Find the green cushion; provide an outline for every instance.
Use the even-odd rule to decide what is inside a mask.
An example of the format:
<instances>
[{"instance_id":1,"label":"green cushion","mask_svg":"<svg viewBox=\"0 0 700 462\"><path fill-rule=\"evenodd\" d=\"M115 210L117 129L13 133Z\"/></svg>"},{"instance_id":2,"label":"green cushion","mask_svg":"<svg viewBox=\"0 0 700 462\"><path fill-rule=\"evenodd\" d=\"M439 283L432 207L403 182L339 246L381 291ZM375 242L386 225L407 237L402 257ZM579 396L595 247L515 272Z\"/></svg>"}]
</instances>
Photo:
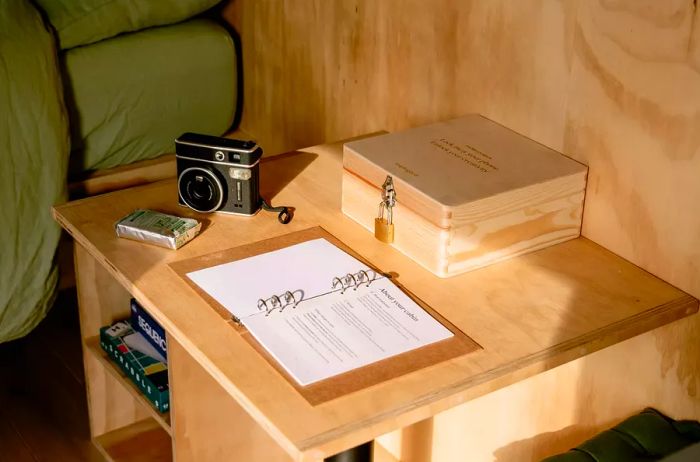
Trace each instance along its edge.
<instances>
[{"instance_id":1,"label":"green cushion","mask_svg":"<svg viewBox=\"0 0 700 462\"><path fill-rule=\"evenodd\" d=\"M597 462L593 457L586 453L575 449L573 449L565 453L553 456L546 459L541 462Z\"/></svg>"},{"instance_id":2,"label":"green cushion","mask_svg":"<svg viewBox=\"0 0 700 462\"><path fill-rule=\"evenodd\" d=\"M51 218L50 207L66 198L66 173L69 151L68 118L64 108L63 96L53 35L44 24L38 11L27 0L0 0L0 200L0 222L2 226L0 242L0 343L20 337L26 334L41 321L51 305L57 280L58 272L53 260L61 229Z\"/></svg>"},{"instance_id":3,"label":"green cushion","mask_svg":"<svg viewBox=\"0 0 700 462\"><path fill-rule=\"evenodd\" d=\"M58 35L61 49L69 49L76 46L88 44L126 32L136 31L152 26L172 24L189 18L215 5L219 0L36 0L37 4L43 9Z\"/></svg>"},{"instance_id":4,"label":"green cushion","mask_svg":"<svg viewBox=\"0 0 700 462\"><path fill-rule=\"evenodd\" d=\"M158 156L164 153L174 152L174 138L187 131L219 135L227 131L232 122L236 106L236 58L232 39L225 29L210 20L196 19L175 25L150 29L109 39L87 47L77 47L65 53L68 107L71 112L71 173L108 168Z\"/></svg>"},{"instance_id":5,"label":"green cushion","mask_svg":"<svg viewBox=\"0 0 700 462\"><path fill-rule=\"evenodd\" d=\"M600 433L590 440L586 441L577 448L581 451L592 456L598 462L602 459L608 461L629 461L634 460L644 453L644 448L636 441L623 432L619 432L612 430L608 430Z\"/></svg>"},{"instance_id":6,"label":"green cushion","mask_svg":"<svg viewBox=\"0 0 700 462\"><path fill-rule=\"evenodd\" d=\"M570 451L566 453L547 458L543 462L643 462L656 461L689 445L700 440L700 423L692 421L676 421L667 417L653 409L646 409L641 413L629 418L611 429L604 431Z\"/></svg>"},{"instance_id":7,"label":"green cushion","mask_svg":"<svg viewBox=\"0 0 700 462\"><path fill-rule=\"evenodd\" d=\"M616 426L614 430L633 439L643 448L642 452L650 456L659 457L667 455L677 451L690 444L693 440L678 431L677 422L666 417L654 410L648 409L643 412L638 416L628 419Z\"/></svg>"}]
</instances>

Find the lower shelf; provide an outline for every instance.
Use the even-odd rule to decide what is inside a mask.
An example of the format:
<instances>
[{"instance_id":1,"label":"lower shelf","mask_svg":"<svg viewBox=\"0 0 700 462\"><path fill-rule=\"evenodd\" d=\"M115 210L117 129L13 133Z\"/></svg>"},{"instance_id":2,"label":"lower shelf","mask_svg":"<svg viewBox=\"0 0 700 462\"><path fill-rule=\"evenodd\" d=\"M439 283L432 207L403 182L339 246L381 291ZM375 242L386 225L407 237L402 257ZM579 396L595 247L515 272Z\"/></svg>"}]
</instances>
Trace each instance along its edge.
<instances>
[{"instance_id":1,"label":"lower shelf","mask_svg":"<svg viewBox=\"0 0 700 462\"><path fill-rule=\"evenodd\" d=\"M155 421L169 434L171 434L170 417L169 413L162 413L156 410L153 406L138 388L107 355L102 349L100 345L99 336L94 336L85 340L86 351L93 355L117 381L123 385L126 390L147 409Z\"/></svg>"},{"instance_id":2,"label":"lower shelf","mask_svg":"<svg viewBox=\"0 0 700 462\"><path fill-rule=\"evenodd\" d=\"M106 459L111 462L169 462L173 461L171 438L158 422L150 418L94 438L93 442Z\"/></svg>"}]
</instances>

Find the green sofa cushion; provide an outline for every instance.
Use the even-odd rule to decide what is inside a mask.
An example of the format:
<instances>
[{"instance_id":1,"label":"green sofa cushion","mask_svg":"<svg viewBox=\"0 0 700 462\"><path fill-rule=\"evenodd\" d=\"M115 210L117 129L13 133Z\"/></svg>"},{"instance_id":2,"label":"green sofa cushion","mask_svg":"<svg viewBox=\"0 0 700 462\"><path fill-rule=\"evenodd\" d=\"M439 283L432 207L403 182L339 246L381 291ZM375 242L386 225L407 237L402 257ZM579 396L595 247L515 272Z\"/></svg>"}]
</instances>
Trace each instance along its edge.
<instances>
[{"instance_id":1,"label":"green sofa cushion","mask_svg":"<svg viewBox=\"0 0 700 462\"><path fill-rule=\"evenodd\" d=\"M76 46L88 44L126 32L136 31L153 26L172 24L189 18L215 5L220 0L36 0L37 4L43 9L58 35L61 49L69 49Z\"/></svg>"},{"instance_id":2,"label":"green sofa cushion","mask_svg":"<svg viewBox=\"0 0 700 462\"><path fill-rule=\"evenodd\" d=\"M117 37L88 46L75 48L65 53L66 81L66 97L71 116L72 145L70 173L74 175L90 170L109 168L174 152L174 138L187 131L219 135L227 131L233 121L236 105L236 57L232 39L224 28L209 20L195 19L174 25L150 29Z\"/></svg>"},{"instance_id":3,"label":"green sofa cushion","mask_svg":"<svg viewBox=\"0 0 700 462\"><path fill-rule=\"evenodd\" d=\"M68 120L65 109L53 34L45 25L38 11L27 0L0 0L0 166L0 221L2 225L0 243L0 343L24 336L40 322L52 304L58 273L53 261L60 234L59 226L52 220L50 207L66 197L66 173L69 151Z\"/></svg>"},{"instance_id":4,"label":"green sofa cushion","mask_svg":"<svg viewBox=\"0 0 700 462\"><path fill-rule=\"evenodd\" d=\"M569 452L544 459L542 462L642 462L657 461L664 457L700 440L700 423L693 421L676 421L667 417L655 410L649 408L639 414L627 419L613 428L600 433Z\"/></svg>"}]
</instances>

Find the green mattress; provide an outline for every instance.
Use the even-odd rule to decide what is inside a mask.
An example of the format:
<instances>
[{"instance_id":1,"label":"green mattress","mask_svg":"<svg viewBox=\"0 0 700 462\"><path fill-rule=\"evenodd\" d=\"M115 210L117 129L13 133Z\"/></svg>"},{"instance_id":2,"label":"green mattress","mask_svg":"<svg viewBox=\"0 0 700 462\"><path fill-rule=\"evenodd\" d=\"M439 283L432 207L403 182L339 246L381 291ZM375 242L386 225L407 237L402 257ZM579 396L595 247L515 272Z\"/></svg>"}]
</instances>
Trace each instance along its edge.
<instances>
[{"instance_id":1,"label":"green mattress","mask_svg":"<svg viewBox=\"0 0 700 462\"><path fill-rule=\"evenodd\" d=\"M70 169L72 175L91 170L108 168L154 157L174 150L174 138L187 131L221 135L231 126L236 106L236 85L235 52L231 37L223 27L209 20L199 19L175 25L150 29L109 39L86 47L78 47L65 53L66 91L67 104L70 109L72 147Z\"/></svg>"},{"instance_id":2,"label":"green mattress","mask_svg":"<svg viewBox=\"0 0 700 462\"><path fill-rule=\"evenodd\" d=\"M236 57L232 39L224 28L208 20L198 19L118 36L62 52L56 46L53 27L45 24L41 13L26 0L0 0L0 201L0 343L24 336L41 321L52 304L59 273L54 260L61 229L51 218L50 206L65 201L68 175L122 165L174 151L174 138L187 131L221 135L230 128L236 107Z\"/></svg>"},{"instance_id":3,"label":"green mattress","mask_svg":"<svg viewBox=\"0 0 700 462\"><path fill-rule=\"evenodd\" d=\"M220 0L56 0L35 0L39 7L43 9L56 32L61 49L67 49L96 42L122 33L141 30L153 26L172 24L186 19L215 5Z\"/></svg>"},{"instance_id":4,"label":"green mattress","mask_svg":"<svg viewBox=\"0 0 700 462\"><path fill-rule=\"evenodd\" d=\"M690 445L700 441L700 425L697 421L681 420L675 420L650 407L640 413L629 418L612 428L598 434L568 452L544 459L542 462L646 462L657 461Z\"/></svg>"},{"instance_id":5,"label":"green mattress","mask_svg":"<svg viewBox=\"0 0 700 462\"><path fill-rule=\"evenodd\" d=\"M58 274L53 260L60 233L50 214L50 206L65 199L66 184L65 179L69 153L68 120L66 116L53 36L44 25L38 12L26 0L0 0L0 201L0 337L0 343L25 335L42 319L51 305Z\"/></svg>"}]
</instances>

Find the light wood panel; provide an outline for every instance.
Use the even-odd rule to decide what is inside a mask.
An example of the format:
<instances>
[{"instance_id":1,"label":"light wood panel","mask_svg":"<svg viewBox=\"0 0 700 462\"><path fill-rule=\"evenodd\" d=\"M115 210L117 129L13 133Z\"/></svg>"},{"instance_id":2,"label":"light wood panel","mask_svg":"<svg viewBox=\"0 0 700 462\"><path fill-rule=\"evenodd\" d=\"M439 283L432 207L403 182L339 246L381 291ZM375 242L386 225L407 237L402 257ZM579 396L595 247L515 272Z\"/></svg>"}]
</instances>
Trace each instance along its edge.
<instances>
[{"instance_id":1,"label":"light wood panel","mask_svg":"<svg viewBox=\"0 0 700 462\"><path fill-rule=\"evenodd\" d=\"M520 1L316 0L234 0L223 13L242 35L246 96L242 126L271 140L268 152L277 152L370 131L394 130L444 119L476 111L544 144L590 164L590 180L584 216L583 234L696 296L700 296L700 153L700 36L695 0L524 0Z\"/></svg>"},{"instance_id":2,"label":"light wood panel","mask_svg":"<svg viewBox=\"0 0 700 462\"><path fill-rule=\"evenodd\" d=\"M85 344L88 338L99 334L99 328L116 320L130 317L129 293L114 280L107 270L92 257L81 245L75 244L74 248L75 258L77 289L80 315L81 333L83 337L83 354L88 401L91 435L95 437L138 422L148 417L148 410L106 369Z\"/></svg>"},{"instance_id":3,"label":"light wood panel","mask_svg":"<svg viewBox=\"0 0 700 462\"><path fill-rule=\"evenodd\" d=\"M84 247L78 244L74 244L74 251L75 265L81 269L80 274L76 275L81 331L84 340L99 334L99 328L109 324L114 321L130 317L130 294L110 276L109 271L89 254Z\"/></svg>"},{"instance_id":4,"label":"light wood panel","mask_svg":"<svg viewBox=\"0 0 700 462\"><path fill-rule=\"evenodd\" d=\"M95 438L95 444L108 462L171 462L173 459L171 441L170 437L158 423L151 419L146 419L112 431Z\"/></svg>"},{"instance_id":5,"label":"light wood panel","mask_svg":"<svg viewBox=\"0 0 700 462\"><path fill-rule=\"evenodd\" d=\"M237 0L229 3L224 15L240 32L243 48L244 88L245 101L242 128L271 142L269 152L277 152L383 129L392 131L477 111L556 149L562 146L569 68L577 2L570 1L442 0L427 2L416 0L363 0L313 1Z\"/></svg>"},{"instance_id":6,"label":"light wood panel","mask_svg":"<svg viewBox=\"0 0 700 462\"><path fill-rule=\"evenodd\" d=\"M536 462L545 457L566 451L650 405L677 419L697 419L700 415L700 396L697 392L700 384L696 372L700 367L700 353L697 339L700 334L700 316L694 315L532 377L454 408L435 417L394 433L383 436L378 440L390 454L404 462L450 462L456 460L468 460L472 462Z\"/></svg>"},{"instance_id":7,"label":"light wood panel","mask_svg":"<svg viewBox=\"0 0 700 462\"><path fill-rule=\"evenodd\" d=\"M393 211L394 231L393 246L439 277L449 277L578 237L580 231L585 179L583 174L558 179L515 194L503 194L473 203L469 214L473 222L462 226L438 227L414 211L404 202L398 201ZM374 233L378 200L381 196L381 190L348 171L343 171L342 212L361 225L370 233Z\"/></svg>"},{"instance_id":8,"label":"light wood panel","mask_svg":"<svg viewBox=\"0 0 700 462\"><path fill-rule=\"evenodd\" d=\"M173 337L169 337L168 348L169 371L171 387L171 406L173 418L175 462L215 462L229 460L279 462L289 462L293 460L280 447L188 353Z\"/></svg>"},{"instance_id":9,"label":"light wood panel","mask_svg":"<svg viewBox=\"0 0 700 462\"><path fill-rule=\"evenodd\" d=\"M251 218L212 215L202 216L177 206L175 181L162 182L56 207L54 216L111 276L136 297L177 342L205 369L228 395L296 461L314 461L350 448L391 430L412 424L462 403L697 311L697 300L585 239L578 239L449 279L438 279L392 248L383 244L340 212L341 144L314 147L260 164L263 192L275 202L295 206L295 221L282 227L274 214L261 213ZM310 404L264 359L167 265L171 262L184 259L320 225L379 268L398 273L397 281L471 337L484 349L376 385L316 406ZM139 206L207 220L202 235L176 251L116 238L112 223Z\"/></svg>"},{"instance_id":10,"label":"light wood panel","mask_svg":"<svg viewBox=\"0 0 700 462\"><path fill-rule=\"evenodd\" d=\"M625 0L612 2L581 2L578 16L571 79L572 92L567 117L565 148L568 153L590 165L589 185L584 216L583 234L691 293L700 294L700 111L700 68L698 64L698 30L696 5L692 0L654 1Z\"/></svg>"}]
</instances>

